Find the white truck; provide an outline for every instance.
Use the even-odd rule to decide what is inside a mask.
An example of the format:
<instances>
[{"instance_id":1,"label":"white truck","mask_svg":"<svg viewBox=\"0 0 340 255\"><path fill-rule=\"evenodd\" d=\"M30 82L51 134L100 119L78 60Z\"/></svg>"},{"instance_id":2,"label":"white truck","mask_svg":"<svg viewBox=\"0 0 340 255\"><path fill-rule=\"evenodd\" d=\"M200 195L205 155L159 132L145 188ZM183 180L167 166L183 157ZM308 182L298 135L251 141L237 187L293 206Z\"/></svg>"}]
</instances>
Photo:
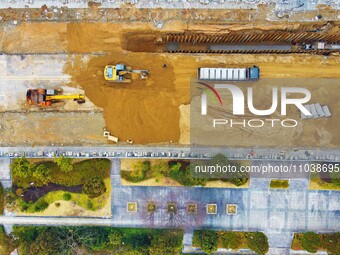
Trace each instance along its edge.
<instances>
[{"instance_id":1,"label":"white truck","mask_svg":"<svg viewBox=\"0 0 340 255\"><path fill-rule=\"evenodd\" d=\"M240 68L207 68L203 67L198 69L198 79L201 80L222 81L238 81L255 80L259 79L260 73L260 69L256 66L252 66L254 67Z\"/></svg>"},{"instance_id":2,"label":"white truck","mask_svg":"<svg viewBox=\"0 0 340 255\"><path fill-rule=\"evenodd\" d=\"M110 132L106 130L104 130L104 135L103 133L104 137L105 137L110 141L117 143L118 143L119 139L117 137L113 136L112 136Z\"/></svg>"}]
</instances>

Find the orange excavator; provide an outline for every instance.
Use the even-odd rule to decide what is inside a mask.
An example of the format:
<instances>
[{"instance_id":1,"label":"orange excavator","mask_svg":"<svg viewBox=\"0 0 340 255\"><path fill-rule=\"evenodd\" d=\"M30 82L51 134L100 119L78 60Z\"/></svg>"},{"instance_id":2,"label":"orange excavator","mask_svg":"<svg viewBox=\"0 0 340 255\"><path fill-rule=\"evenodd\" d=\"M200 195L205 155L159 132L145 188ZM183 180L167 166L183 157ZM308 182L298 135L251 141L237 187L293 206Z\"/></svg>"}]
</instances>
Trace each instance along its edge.
<instances>
[{"instance_id":1,"label":"orange excavator","mask_svg":"<svg viewBox=\"0 0 340 255\"><path fill-rule=\"evenodd\" d=\"M81 94L67 95L63 95L61 94L62 90L44 89L28 89L26 95L26 100L29 105L36 105L40 106L45 107L51 106L54 102L57 102L63 100L71 99L75 101L80 104L85 102L85 96Z\"/></svg>"}]
</instances>

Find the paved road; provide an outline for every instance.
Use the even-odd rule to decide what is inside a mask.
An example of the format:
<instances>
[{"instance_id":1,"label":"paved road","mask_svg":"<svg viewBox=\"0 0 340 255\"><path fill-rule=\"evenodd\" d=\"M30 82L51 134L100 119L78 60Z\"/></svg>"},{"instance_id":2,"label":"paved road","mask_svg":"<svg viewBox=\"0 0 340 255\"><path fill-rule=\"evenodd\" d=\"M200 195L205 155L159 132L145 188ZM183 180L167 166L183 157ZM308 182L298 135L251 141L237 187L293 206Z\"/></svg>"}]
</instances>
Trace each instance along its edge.
<instances>
[{"instance_id":1,"label":"paved road","mask_svg":"<svg viewBox=\"0 0 340 255\"><path fill-rule=\"evenodd\" d=\"M74 157L87 158L92 157L101 158L105 157L114 158L180 158L184 159L193 158L209 158L215 154L222 153L231 159L240 159L263 160L278 161L282 160L291 161L323 161L340 162L340 150L326 149L316 149L296 148L292 149L274 148L255 148L251 149L247 148L203 148L184 146L170 145L172 146L102 146L62 147L0 147L0 158L17 157L25 156L29 158L35 158L52 157L60 155L64 155L70 157Z\"/></svg>"},{"instance_id":2,"label":"paved road","mask_svg":"<svg viewBox=\"0 0 340 255\"><path fill-rule=\"evenodd\" d=\"M186 8L221 9L256 9L258 4L276 4L276 9L286 9L290 10L293 9L302 11L303 10L315 10L317 4L331 5L335 9L340 9L340 6L338 2L334 0L246 0L242 1L218 0L220 1L212 0L193 0L189 1L167 0L155 0L151 1L143 0L131 0L127 1L121 0L112 1L102 0L96 0L96 2L101 3L101 8L119 8L122 4L127 3L135 4L136 8ZM10 7L15 8L24 8L28 6L31 8L39 8L44 4L49 6L73 8L87 8L88 4L87 1L59 0L60 1L52 0L29 0L10 2L7 0L0 0L0 8L6 8Z\"/></svg>"}]
</instances>

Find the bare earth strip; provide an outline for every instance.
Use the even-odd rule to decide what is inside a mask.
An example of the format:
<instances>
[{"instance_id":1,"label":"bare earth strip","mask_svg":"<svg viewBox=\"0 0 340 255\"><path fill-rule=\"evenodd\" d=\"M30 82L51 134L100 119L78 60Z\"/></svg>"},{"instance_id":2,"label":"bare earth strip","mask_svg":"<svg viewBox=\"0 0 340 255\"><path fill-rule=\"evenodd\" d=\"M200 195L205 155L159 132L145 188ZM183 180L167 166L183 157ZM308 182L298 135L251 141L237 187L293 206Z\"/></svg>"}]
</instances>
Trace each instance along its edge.
<instances>
[{"instance_id":1,"label":"bare earth strip","mask_svg":"<svg viewBox=\"0 0 340 255\"><path fill-rule=\"evenodd\" d=\"M188 114L180 114L179 106L190 104L190 79L195 78L198 67L206 66L215 67L244 67L256 64L261 68L261 78L314 78L318 77L333 78L339 78L340 60L338 56L288 55L214 55L198 54L192 55L157 53L143 53L131 52L124 50L125 41L123 40L125 33L134 33L138 34L156 32L150 23L44 23L44 28L38 23L29 23L6 28L0 48L5 52L18 53L87 53L86 59L81 55L71 55L66 61L63 74L70 75L71 81L68 86L82 88L91 102L104 110L105 125L101 120L101 127L105 126L122 141L130 139L139 144L164 143L175 142L188 143L188 132L180 129L180 118L187 123ZM291 146L297 145L313 146L323 140L322 146L335 146L339 144L339 137L336 131L336 118L330 121L310 120L304 129L305 136L313 139L298 139L294 142L289 142L292 138L286 140L284 145ZM135 80L129 85L108 84L103 78L103 68L110 63L124 63L136 69L150 69L150 78L146 81ZM190 28L197 30L224 32L229 30L250 29L249 26L194 25L190 24ZM329 103L330 87L326 84L314 89L319 96L320 103L329 104L333 111L339 108L333 97ZM101 139L98 124L93 122L90 126L98 125L95 132L87 131L87 136L79 140L95 144ZM161 31L182 31L188 28L185 23L174 22L171 27L169 24ZM326 132L315 129L320 123L330 135L325 138L319 135ZM40 31L52 31L46 39L42 40ZM83 123L90 123L94 120L89 116L84 116ZM33 133L22 130L22 137L30 137ZM72 130L75 126L68 126L66 134L60 134L61 138ZM258 141L263 141L262 137L258 137L251 143L259 145ZM61 142L55 138L45 140L50 142ZM41 145L45 143L44 139L36 138ZM270 25L262 25L260 29L269 29ZM279 23L278 28L285 29L284 25ZM282 141L270 140L276 145ZM53 119L63 122L63 117ZM67 126L72 121L67 121L63 123ZM41 125L40 121L30 125ZM12 142L13 138L6 138L8 142ZM231 143L240 146L245 143ZM26 41L21 46L18 41ZM61 139L63 144L66 139Z\"/></svg>"}]
</instances>

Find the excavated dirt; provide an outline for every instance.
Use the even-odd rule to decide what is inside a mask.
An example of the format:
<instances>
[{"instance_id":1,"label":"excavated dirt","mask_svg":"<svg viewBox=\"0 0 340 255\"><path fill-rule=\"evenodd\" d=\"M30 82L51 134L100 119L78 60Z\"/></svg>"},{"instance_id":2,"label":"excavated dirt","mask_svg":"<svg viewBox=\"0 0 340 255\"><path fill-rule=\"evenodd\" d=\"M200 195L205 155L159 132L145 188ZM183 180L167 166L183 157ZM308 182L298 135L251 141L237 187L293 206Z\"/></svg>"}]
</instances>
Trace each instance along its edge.
<instances>
[{"instance_id":1,"label":"excavated dirt","mask_svg":"<svg viewBox=\"0 0 340 255\"><path fill-rule=\"evenodd\" d=\"M244 67L256 64L261 68L261 78L287 78L324 77L339 78L340 56L281 55L193 55L146 53L136 53L123 50L123 35L130 32L137 36L136 32L143 33L153 32L152 24L134 23L44 23L45 30L42 29L38 22L6 28L0 48L4 51L15 53L33 53L56 52L81 53L77 55L70 55L70 59L65 65L65 73L72 75L72 86L81 86L85 91L86 96L96 105L104 109L104 115L107 129L121 140L132 139L136 143L182 142L188 139L181 138L179 106L190 102L189 88L191 78L196 78L197 67ZM149 79L145 81L137 79L130 84L108 83L103 79L103 68L110 63L123 63L135 69L148 69L150 73ZM201 25L188 25L174 22L166 24L162 32L173 31L180 32L191 28L197 31L205 31L222 32L230 29L239 30L241 26ZM325 125L325 129L333 135L324 146L338 145L340 141L337 132L338 125L335 118L324 123L312 120L304 128L304 137L315 136L318 131L313 126L320 124ZM338 106L333 102L327 102L329 94L325 93L322 102L333 108ZM291 24L287 25L281 24L279 28L289 30L298 25ZM308 146L316 146L316 139L307 140L303 142ZM45 33L48 39L41 38L39 28L43 31L53 31L51 34ZM266 145L263 138L259 137L254 140L257 145ZM274 25L268 24L256 28L269 30ZM182 114L183 123L187 122L186 114ZM89 54L85 61L82 55L84 53ZM251 29L250 25L246 25L242 28ZM27 43L18 43L28 39ZM162 68L165 63L167 68Z\"/></svg>"}]
</instances>

